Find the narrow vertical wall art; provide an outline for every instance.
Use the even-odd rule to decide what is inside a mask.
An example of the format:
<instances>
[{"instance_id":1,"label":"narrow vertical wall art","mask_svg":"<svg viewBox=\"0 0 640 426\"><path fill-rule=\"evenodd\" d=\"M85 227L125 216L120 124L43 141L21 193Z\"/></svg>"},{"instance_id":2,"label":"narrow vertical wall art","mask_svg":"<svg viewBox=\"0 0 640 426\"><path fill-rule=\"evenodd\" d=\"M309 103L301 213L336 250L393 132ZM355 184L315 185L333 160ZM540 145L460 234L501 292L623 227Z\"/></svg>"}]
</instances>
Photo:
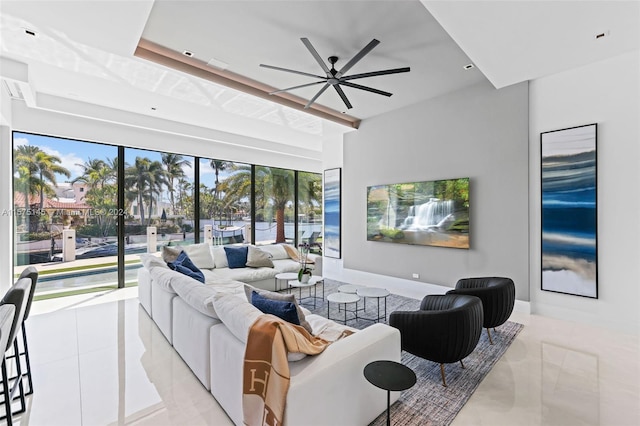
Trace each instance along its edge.
<instances>
[{"instance_id":1,"label":"narrow vertical wall art","mask_svg":"<svg viewBox=\"0 0 640 426\"><path fill-rule=\"evenodd\" d=\"M341 168L324 170L324 231L323 235L324 247L324 256L335 258L341 258Z\"/></svg>"},{"instance_id":2,"label":"narrow vertical wall art","mask_svg":"<svg viewBox=\"0 0 640 426\"><path fill-rule=\"evenodd\" d=\"M593 298L598 298L597 270L597 123L565 129L541 133L541 157L542 207L541 222L542 236L542 278L541 287L544 290Z\"/></svg>"}]
</instances>

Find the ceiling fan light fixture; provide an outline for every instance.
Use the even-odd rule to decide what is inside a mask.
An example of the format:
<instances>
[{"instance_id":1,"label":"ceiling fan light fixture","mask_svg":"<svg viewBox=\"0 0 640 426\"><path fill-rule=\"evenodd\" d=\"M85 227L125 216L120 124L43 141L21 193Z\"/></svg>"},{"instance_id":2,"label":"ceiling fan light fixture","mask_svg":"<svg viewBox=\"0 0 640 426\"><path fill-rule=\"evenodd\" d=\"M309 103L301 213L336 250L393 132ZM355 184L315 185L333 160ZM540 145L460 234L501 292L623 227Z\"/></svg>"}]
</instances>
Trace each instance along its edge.
<instances>
[{"instance_id":1,"label":"ceiling fan light fixture","mask_svg":"<svg viewBox=\"0 0 640 426\"><path fill-rule=\"evenodd\" d=\"M310 86L324 83L323 87L308 102L304 108L308 109L325 90L332 86L349 110L352 106L343 90L340 86L345 86L389 97L392 95L391 93L354 83L350 80L407 72L411 71L409 67L383 70L349 75L345 75L350 69L380 43L378 40L374 39L370 42L337 71L335 65L339 58L336 56L329 56L328 61L331 66L330 69L307 38L300 38L304 45L314 58L325 74L324 76L265 64L260 64L261 67L307 76L318 79L317 81L273 91L268 94L275 94Z\"/></svg>"}]
</instances>

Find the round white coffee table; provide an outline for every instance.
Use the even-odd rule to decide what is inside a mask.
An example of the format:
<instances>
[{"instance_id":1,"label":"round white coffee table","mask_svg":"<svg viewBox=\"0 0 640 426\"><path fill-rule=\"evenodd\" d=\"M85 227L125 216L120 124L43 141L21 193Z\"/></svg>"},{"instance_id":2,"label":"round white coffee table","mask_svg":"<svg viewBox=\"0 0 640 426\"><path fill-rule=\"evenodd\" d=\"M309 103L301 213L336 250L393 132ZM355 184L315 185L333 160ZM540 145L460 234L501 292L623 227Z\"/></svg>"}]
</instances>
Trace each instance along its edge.
<instances>
[{"instance_id":1,"label":"round white coffee table","mask_svg":"<svg viewBox=\"0 0 640 426\"><path fill-rule=\"evenodd\" d=\"M348 311L356 314L354 319L358 319L357 308L357 303L361 298L356 294L338 292L327 295L327 319L332 319L330 316L330 303L337 303L340 310L340 305L343 305L342 308L344 311L344 322L345 326L347 322L347 304L354 303L356 304L356 310L352 310ZM334 319L336 321L343 321L338 319Z\"/></svg>"},{"instance_id":2,"label":"round white coffee table","mask_svg":"<svg viewBox=\"0 0 640 426\"><path fill-rule=\"evenodd\" d=\"M285 289L280 286L281 282L283 281L287 282L291 280L297 280L298 276L299 275L295 272L287 272L283 273L279 273L274 277L275 281L275 290L278 291Z\"/></svg>"},{"instance_id":3,"label":"round white coffee table","mask_svg":"<svg viewBox=\"0 0 640 426\"><path fill-rule=\"evenodd\" d=\"M387 311L387 306L386 301L390 293L387 289L374 287L362 287L357 290L357 295L364 298L365 311L366 309L366 298L377 298L377 318L370 318L362 317L360 318L378 322L382 319L382 320L386 321ZM384 312L382 316L380 313L380 298L384 299Z\"/></svg>"},{"instance_id":4,"label":"round white coffee table","mask_svg":"<svg viewBox=\"0 0 640 426\"><path fill-rule=\"evenodd\" d=\"M361 288L364 288L364 286L358 285L348 284L343 285L339 286L337 290L342 293L356 294L357 290Z\"/></svg>"},{"instance_id":5,"label":"round white coffee table","mask_svg":"<svg viewBox=\"0 0 640 426\"><path fill-rule=\"evenodd\" d=\"M297 278L297 273L295 279L288 281L289 289L294 288L298 288L299 292L298 303L305 303L302 299L312 298L314 308L316 308L316 303L317 299L324 299L324 284L322 287L322 296L321 298L317 296L317 284L323 282L323 276L311 276L307 283L300 282ZM309 296L302 298L302 288L309 288ZM315 295L311 296L311 288L315 289L314 290L314 294Z\"/></svg>"}]
</instances>

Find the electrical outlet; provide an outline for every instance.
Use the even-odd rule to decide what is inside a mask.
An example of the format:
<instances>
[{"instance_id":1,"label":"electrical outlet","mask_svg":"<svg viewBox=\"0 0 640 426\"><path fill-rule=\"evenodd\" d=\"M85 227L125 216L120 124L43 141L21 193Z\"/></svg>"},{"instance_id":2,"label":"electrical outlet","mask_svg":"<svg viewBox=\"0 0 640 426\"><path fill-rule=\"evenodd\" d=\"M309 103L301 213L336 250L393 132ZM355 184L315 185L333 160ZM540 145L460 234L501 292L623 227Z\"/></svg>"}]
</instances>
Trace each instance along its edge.
<instances>
[{"instance_id":1,"label":"electrical outlet","mask_svg":"<svg viewBox=\"0 0 640 426\"><path fill-rule=\"evenodd\" d=\"M417 273L413 273L412 276L414 279L419 279L419 274Z\"/></svg>"}]
</instances>

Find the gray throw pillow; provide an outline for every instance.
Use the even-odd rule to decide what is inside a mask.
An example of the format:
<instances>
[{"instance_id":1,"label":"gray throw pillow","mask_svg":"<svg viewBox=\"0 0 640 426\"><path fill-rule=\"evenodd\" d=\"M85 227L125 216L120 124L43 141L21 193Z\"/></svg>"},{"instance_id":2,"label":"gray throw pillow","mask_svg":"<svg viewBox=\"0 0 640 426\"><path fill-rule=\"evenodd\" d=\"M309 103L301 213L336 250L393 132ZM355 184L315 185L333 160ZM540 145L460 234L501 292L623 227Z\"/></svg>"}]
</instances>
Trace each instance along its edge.
<instances>
[{"instance_id":1,"label":"gray throw pillow","mask_svg":"<svg viewBox=\"0 0 640 426\"><path fill-rule=\"evenodd\" d=\"M299 321L301 326L305 328L311 335L312 329L310 324L305 318L305 316L293 294L287 294L279 293L261 289L245 284L244 288L247 299L251 304L251 294L253 290L262 296L269 299L274 300L284 301L293 303L295 305L298 316Z\"/></svg>"},{"instance_id":2,"label":"gray throw pillow","mask_svg":"<svg viewBox=\"0 0 640 426\"><path fill-rule=\"evenodd\" d=\"M180 253L183 251L182 248L177 248L165 246L163 246L162 249L162 253L161 255L163 260L167 263L171 263L175 262Z\"/></svg>"},{"instance_id":3,"label":"gray throw pillow","mask_svg":"<svg viewBox=\"0 0 640 426\"><path fill-rule=\"evenodd\" d=\"M246 266L255 268L260 267L266 267L273 268L274 266L269 253L265 252L258 248L253 246L248 246L248 252Z\"/></svg>"}]
</instances>

